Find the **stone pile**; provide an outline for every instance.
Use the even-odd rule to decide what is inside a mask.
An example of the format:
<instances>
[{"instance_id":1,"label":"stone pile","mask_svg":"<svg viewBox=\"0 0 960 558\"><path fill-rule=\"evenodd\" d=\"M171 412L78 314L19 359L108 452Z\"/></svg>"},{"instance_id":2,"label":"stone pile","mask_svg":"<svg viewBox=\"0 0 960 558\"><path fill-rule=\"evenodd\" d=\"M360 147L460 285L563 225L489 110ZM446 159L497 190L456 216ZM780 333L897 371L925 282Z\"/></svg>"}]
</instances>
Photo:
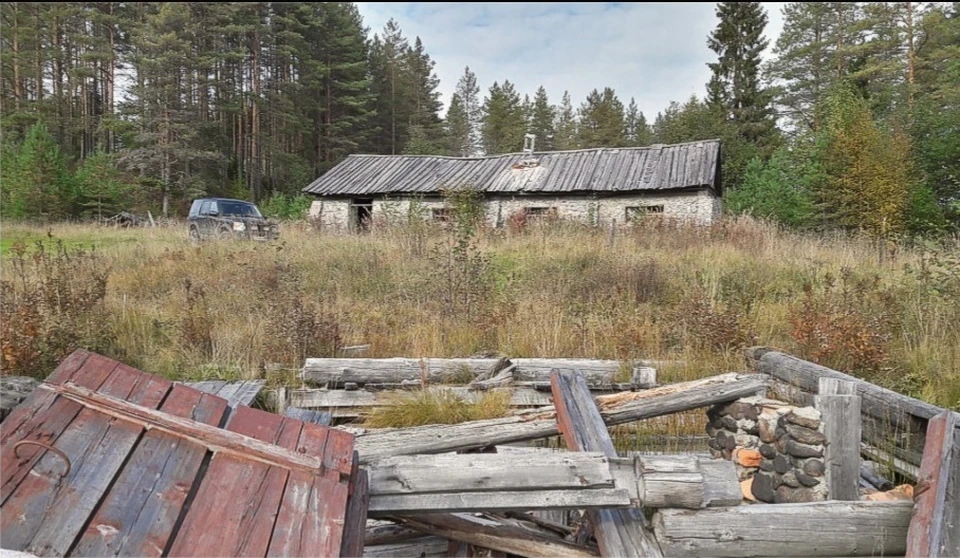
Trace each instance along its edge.
<instances>
[{"instance_id":1,"label":"stone pile","mask_svg":"<svg viewBox=\"0 0 960 558\"><path fill-rule=\"evenodd\" d=\"M707 411L709 422L706 430L710 438L709 445L712 456L734 461L744 488L745 496L765 503L787 503L821 501L827 499L827 484L824 478L825 469L823 459L825 438L822 432L820 412L813 407L796 407L783 402L759 397L749 397L728 404L715 406Z\"/></svg>"}]
</instances>

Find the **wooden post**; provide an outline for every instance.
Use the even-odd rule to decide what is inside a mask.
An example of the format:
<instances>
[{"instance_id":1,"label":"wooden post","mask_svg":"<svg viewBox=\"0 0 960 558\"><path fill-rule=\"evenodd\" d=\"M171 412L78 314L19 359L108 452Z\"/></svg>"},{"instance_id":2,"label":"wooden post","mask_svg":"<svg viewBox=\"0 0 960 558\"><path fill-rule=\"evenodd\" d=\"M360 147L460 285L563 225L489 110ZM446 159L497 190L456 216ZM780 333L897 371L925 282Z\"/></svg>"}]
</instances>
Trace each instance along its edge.
<instances>
[{"instance_id":1,"label":"wooden post","mask_svg":"<svg viewBox=\"0 0 960 558\"><path fill-rule=\"evenodd\" d=\"M856 386L854 382L831 378L819 378L820 395L815 398L815 404L821 413L821 421L826 439L824 458L828 488L828 497L833 500L859 501L861 420L860 397L856 395Z\"/></svg>"},{"instance_id":2,"label":"wooden post","mask_svg":"<svg viewBox=\"0 0 960 558\"><path fill-rule=\"evenodd\" d=\"M606 426L592 397L586 382L580 373L567 370L554 370L551 375L552 392L555 404L558 427L569 449L576 451L599 451L610 457L617 457L616 451ZM602 509L587 512L603 557L643 556L656 557L663 556L659 545L646 529L646 520L641 509L614 510Z\"/></svg>"},{"instance_id":3,"label":"wooden post","mask_svg":"<svg viewBox=\"0 0 960 558\"><path fill-rule=\"evenodd\" d=\"M656 380L657 370L651 367L641 366L633 368L633 373L631 383L638 388L651 388L656 386Z\"/></svg>"},{"instance_id":4,"label":"wooden post","mask_svg":"<svg viewBox=\"0 0 960 558\"><path fill-rule=\"evenodd\" d=\"M924 556L935 558L960 555L960 493L960 471L960 433L956 430L960 424L959 414L945 411L929 421L919 480L915 493L916 504L909 526L906 556Z\"/></svg>"}]
</instances>

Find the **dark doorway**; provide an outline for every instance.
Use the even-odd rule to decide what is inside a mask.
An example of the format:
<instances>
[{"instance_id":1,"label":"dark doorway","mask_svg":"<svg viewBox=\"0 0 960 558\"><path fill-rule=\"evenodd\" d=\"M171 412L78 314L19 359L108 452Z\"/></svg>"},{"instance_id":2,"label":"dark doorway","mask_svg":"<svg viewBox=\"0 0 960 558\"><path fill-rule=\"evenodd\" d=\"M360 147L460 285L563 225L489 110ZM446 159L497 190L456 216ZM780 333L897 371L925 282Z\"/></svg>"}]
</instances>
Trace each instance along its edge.
<instances>
[{"instance_id":1,"label":"dark doorway","mask_svg":"<svg viewBox=\"0 0 960 558\"><path fill-rule=\"evenodd\" d=\"M352 201L350 219L353 230L357 232L365 232L369 230L371 224L373 203L373 198L357 198Z\"/></svg>"}]
</instances>

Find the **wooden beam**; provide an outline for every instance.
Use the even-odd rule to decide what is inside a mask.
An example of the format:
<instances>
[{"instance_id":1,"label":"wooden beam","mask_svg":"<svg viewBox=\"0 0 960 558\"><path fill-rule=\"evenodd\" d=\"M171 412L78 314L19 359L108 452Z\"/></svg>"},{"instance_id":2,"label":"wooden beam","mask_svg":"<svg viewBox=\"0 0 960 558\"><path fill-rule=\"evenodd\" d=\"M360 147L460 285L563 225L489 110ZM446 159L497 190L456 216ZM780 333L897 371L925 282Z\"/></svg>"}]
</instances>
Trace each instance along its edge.
<instances>
[{"instance_id":1,"label":"wooden beam","mask_svg":"<svg viewBox=\"0 0 960 558\"><path fill-rule=\"evenodd\" d=\"M699 509L706 507L739 505L742 500L741 488L733 462L724 460L701 459L691 455L640 456L624 458L610 458L612 470L618 487L631 489L631 497L637 506L641 505L645 508L676 508Z\"/></svg>"},{"instance_id":2,"label":"wooden beam","mask_svg":"<svg viewBox=\"0 0 960 558\"><path fill-rule=\"evenodd\" d=\"M315 456L288 450L247 436L183 417L179 417L141 406L69 382L62 385L41 384L40 389L48 390L98 412L150 429L156 429L192 441L213 451L267 464L305 472L320 476L326 469L321 456ZM339 471L343 475L351 475L351 464L344 464Z\"/></svg>"},{"instance_id":3,"label":"wooden beam","mask_svg":"<svg viewBox=\"0 0 960 558\"><path fill-rule=\"evenodd\" d=\"M946 411L930 420L927 431L926 444L920 471L920 480L915 492L916 506L909 526L907 556L925 556L933 558L953 556L960 556L960 538L956 537L956 524L960 519L960 495L957 491L960 474L960 463L957 459L958 449L955 433L958 423L956 414Z\"/></svg>"},{"instance_id":4,"label":"wooden beam","mask_svg":"<svg viewBox=\"0 0 960 558\"><path fill-rule=\"evenodd\" d=\"M453 454L397 456L378 459L367 464L372 497L395 494L416 494L446 492L520 491L525 490L588 490L598 488L616 488L607 457L600 453L549 452L507 455L493 454Z\"/></svg>"},{"instance_id":5,"label":"wooden beam","mask_svg":"<svg viewBox=\"0 0 960 558\"><path fill-rule=\"evenodd\" d=\"M488 372L499 360L495 358L474 359L462 358L447 359L439 358L389 358L383 359L361 358L307 358L301 372L303 381L334 387L351 381L358 384L375 383L399 383L403 381L418 381L425 377L430 383L447 382L459 380L465 383ZM516 381L549 381L550 371L555 368L575 368L582 371L592 386L615 384L623 369L631 370L638 366L657 366L651 361L622 362L615 360L515 358L509 360L516 366L513 376Z\"/></svg>"},{"instance_id":6,"label":"wooden beam","mask_svg":"<svg viewBox=\"0 0 960 558\"><path fill-rule=\"evenodd\" d=\"M769 504L707 509L698 511L665 509L656 514L653 522L658 541L666 557L821 556L902 556L906 549L907 530L913 502L818 502L805 504Z\"/></svg>"},{"instance_id":7,"label":"wooden beam","mask_svg":"<svg viewBox=\"0 0 960 558\"><path fill-rule=\"evenodd\" d=\"M546 407L517 414L513 416L451 425L434 425L402 429L356 431L356 448L360 453L361 463L386 456L397 455L441 453L558 436L554 408ZM730 401L757 393L766 387L764 376L758 375L726 374L700 380L669 385L630 394L631 398L607 403L601 414L607 426L626 423ZM605 401L602 396L597 401Z\"/></svg>"},{"instance_id":8,"label":"wooden beam","mask_svg":"<svg viewBox=\"0 0 960 558\"><path fill-rule=\"evenodd\" d=\"M828 498L834 500L855 501L859 500L861 420L860 397L856 395L855 382L834 378L824 377L819 380L820 395L815 396L815 406L821 413L821 421L826 439L824 454L825 474L828 487Z\"/></svg>"},{"instance_id":9,"label":"wooden beam","mask_svg":"<svg viewBox=\"0 0 960 558\"><path fill-rule=\"evenodd\" d=\"M595 550L570 543L557 536L534 530L494 517L458 513L456 514L431 514L397 519L404 524L425 533L495 550L532 558L551 558L556 556L585 557L598 556Z\"/></svg>"},{"instance_id":10,"label":"wooden beam","mask_svg":"<svg viewBox=\"0 0 960 558\"><path fill-rule=\"evenodd\" d=\"M606 426L592 397L582 374L566 370L555 370L551 376L558 425L568 448L575 451L599 451L610 457L617 457L616 451ZM587 512L602 554L607 557L620 556L662 556L659 546L651 534L646 532L646 521L640 509L624 510L594 510Z\"/></svg>"},{"instance_id":11,"label":"wooden beam","mask_svg":"<svg viewBox=\"0 0 960 558\"><path fill-rule=\"evenodd\" d=\"M589 490L536 490L483 492L455 492L412 494L392 494L371 496L368 513L370 517L381 518L391 516L407 516L428 513L519 511L527 511L544 509L599 508L627 507L632 505L628 490L616 488L601 488Z\"/></svg>"},{"instance_id":12,"label":"wooden beam","mask_svg":"<svg viewBox=\"0 0 960 558\"><path fill-rule=\"evenodd\" d=\"M360 412L368 411L370 408L388 405L384 400L381 392L365 390L347 391L339 389L300 389L289 391L289 405L296 408L330 410L351 409ZM530 388L504 388L509 390L510 405L514 407L540 407L553 405L549 394ZM476 402L489 391L477 391L464 386L431 386L430 390L437 391L441 390L452 393L466 402Z\"/></svg>"}]
</instances>

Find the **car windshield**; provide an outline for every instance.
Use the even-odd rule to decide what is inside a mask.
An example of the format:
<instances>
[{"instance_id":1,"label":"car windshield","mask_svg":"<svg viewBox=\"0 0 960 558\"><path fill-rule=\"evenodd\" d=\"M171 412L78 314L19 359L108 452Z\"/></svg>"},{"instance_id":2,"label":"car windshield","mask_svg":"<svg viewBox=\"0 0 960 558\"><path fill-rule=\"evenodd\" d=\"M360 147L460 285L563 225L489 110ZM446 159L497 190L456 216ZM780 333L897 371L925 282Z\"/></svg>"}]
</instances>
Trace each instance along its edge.
<instances>
[{"instance_id":1,"label":"car windshield","mask_svg":"<svg viewBox=\"0 0 960 558\"><path fill-rule=\"evenodd\" d=\"M232 201L218 201L218 208L221 216L257 217L258 218L262 217L258 209L254 204Z\"/></svg>"}]
</instances>

